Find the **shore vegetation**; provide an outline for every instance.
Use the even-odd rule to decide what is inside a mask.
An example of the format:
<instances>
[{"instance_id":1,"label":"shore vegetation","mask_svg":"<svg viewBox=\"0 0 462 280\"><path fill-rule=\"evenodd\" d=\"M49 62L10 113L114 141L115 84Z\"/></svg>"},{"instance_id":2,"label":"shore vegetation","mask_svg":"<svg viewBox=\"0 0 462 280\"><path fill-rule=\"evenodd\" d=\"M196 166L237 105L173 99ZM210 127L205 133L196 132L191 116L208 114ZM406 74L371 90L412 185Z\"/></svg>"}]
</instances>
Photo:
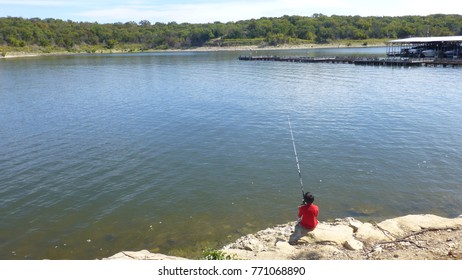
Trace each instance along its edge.
<instances>
[{"instance_id":1,"label":"shore vegetation","mask_svg":"<svg viewBox=\"0 0 462 280\"><path fill-rule=\"evenodd\" d=\"M289 16L254 19L223 23L219 22L201 24L179 23L174 22L164 23L147 21L104 24L94 22L76 22L71 20L10 17L0 18L0 56L6 57L8 53L85 53L132 52L159 50L180 50L200 48L228 48L248 46L269 47L284 45L341 44L346 46L359 45L365 46L391 39L418 36L439 36L462 35L462 15L455 15L438 14L426 16L369 17L314 14L310 16Z\"/></svg>"}]
</instances>

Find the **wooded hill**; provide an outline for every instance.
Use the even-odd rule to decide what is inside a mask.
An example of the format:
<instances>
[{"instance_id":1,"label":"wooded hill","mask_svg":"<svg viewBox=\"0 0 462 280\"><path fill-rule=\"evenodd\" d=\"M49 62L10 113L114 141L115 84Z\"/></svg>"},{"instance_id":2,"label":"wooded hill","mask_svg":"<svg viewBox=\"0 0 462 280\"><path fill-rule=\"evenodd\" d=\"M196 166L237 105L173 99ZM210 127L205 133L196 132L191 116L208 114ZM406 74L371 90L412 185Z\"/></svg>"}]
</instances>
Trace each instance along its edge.
<instances>
[{"instance_id":1,"label":"wooded hill","mask_svg":"<svg viewBox=\"0 0 462 280\"><path fill-rule=\"evenodd\" d=\"M60 48L70 51L81 50L93 51L97 48L123 48L128 46L142 49L178 49L205 46L264 45L294 44L301 43L327 43L343 40L357 40L405 38L415 36L437 36L462 35L462 15L454 15L438 14L426 16L378 17L342 16L328 16L321 14L315 14L309 17L297 16L286 16L275 18L263 18L224 23L218 22L203 24L175 23L152 23L148 21L105 24L82 22L65 21L57 19L44 19L34 18L28 19L13 17L0 18L0 48L6 49L17 48L53 49Z\"/></svg>"}]
</instances>

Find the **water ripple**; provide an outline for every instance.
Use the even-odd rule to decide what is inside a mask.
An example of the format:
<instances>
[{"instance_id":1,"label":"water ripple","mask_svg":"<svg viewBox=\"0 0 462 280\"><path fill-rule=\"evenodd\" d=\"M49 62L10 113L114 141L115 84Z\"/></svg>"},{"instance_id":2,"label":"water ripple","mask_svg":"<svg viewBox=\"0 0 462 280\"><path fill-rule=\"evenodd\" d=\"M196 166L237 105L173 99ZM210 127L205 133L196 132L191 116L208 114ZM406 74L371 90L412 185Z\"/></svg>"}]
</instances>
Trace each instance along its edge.
<instances>
[{"instance_id":1,"label":"water ripple","mask_svg":"<svg viewBox=\"0 0 462 280\"><path fill-rule=\"evenodd\" d=\"M219 242L240 232L250 232L292 219L301 194L287 119L290 114L306 190L313 191L322 210L321 219L355 215L367 219L382 218L400 214L434 212L451 216L459 212L462 201L460 178L462 162L462 101L459 69L362 67L352 65L245 62L236 59L240 53L178 53L84 56L4 61L0 66L0 148L1 258L90 258L103 257L127 248L156 248L164 253L179 249L200 251L212 240Z\"/></svg>"}]
</instances>

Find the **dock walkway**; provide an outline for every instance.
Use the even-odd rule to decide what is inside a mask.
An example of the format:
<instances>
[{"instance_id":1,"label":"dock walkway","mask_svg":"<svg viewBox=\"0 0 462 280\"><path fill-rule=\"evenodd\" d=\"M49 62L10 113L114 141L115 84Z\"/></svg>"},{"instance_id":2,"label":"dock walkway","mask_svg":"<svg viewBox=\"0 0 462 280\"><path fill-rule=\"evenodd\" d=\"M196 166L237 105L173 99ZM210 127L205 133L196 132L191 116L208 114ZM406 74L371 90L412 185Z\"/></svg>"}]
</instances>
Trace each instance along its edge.
<instances>
[{"instance_id":1,"label":"dock walkway","mask_svg":"<svg viewBox=\"0 0 462 280\"><path fill-rule=\"evenodd\" d=\"M308 63L336 63L360 65L379 66L409 67L417 66L449 67L458 67L462 66L462 59L456 59L422 58L408 58L404 59L394 58L381 58L359 57L319 57L285 56L240 56L238 60L251 61L276 61L285 62Z\"/></svg>"}]
</instances>

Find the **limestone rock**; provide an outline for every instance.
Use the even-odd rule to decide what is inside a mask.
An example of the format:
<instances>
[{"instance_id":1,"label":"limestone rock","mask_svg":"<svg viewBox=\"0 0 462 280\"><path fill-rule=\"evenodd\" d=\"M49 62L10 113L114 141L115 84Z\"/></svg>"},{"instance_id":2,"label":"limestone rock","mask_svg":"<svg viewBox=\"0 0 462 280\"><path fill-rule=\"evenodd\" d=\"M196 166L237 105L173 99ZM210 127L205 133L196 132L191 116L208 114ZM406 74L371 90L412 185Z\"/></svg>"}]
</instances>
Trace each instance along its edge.
<instances>
[{"instance_id":1,"label":"limestone rock","mask_svg":"<svg viewBox=\"0 0 462 280\"><path fill-rule=\"evenodd\" d=\"M262 260L284 260L289 259L289 256L287 255L282 254L278 251L263 251L265 252L260 252L255 255L255 259Z\"/></svg>"},{"instance_id":2,"label":"limestone rock","mask_svg":"<svg viewBox=\"0 0 462 280\"><path fill-rule=\"evenodd\" d=\"M164 255L162 254L152 253L146 250L143 250L139 251L123 251L116 254L110 257L102 259L105 260L187 260L184 258Z\"/></svg>"},{"instance_id":3,"label":"limestone rock","mask_svg":"<svg viewBox=\"0 0 462 280\"><path fill-rule=\"evenodd\" d=\"M372 242L383 241L390 240L391 238L387 236L384 232L370 224L371 223L364 223L358 230L355 235L357 239L365 241Z\"/></svg>"},{"instance_id":4,"label":"limestone rock","mask_svg":"<svg viewBox=\"0 0 462 280\"><path fill-rule=\"evenodd\" d=\"M355 239L350 239L352 240L347 240L343 245L346 249L355 251L358 250L362 250L364 247L363 243Z\"/></svg>"},{"instance_id":5,"label":"limestone rock","mask_svg":"<svg viewBox=\"0 0 462 280\"><path fill-rule=\"evenodd\" d=\"M250 251L241 249L227 248L223 248L221 251L228 255L232 256L236 256L240 259L250 260L253 259L258 259L257 257L257 253L255 252Z\"/></svg>"},{"instance_id":6,"label":"limestone rock","mask_svg":"<svg viewBox=\"0 0 462 280\"><path fill-rule=\"evenodd\" d=\"M291 253L295 250L294 247L287 242L282 241L278 241L280 242L277 242L275 247L279 250L284 252Z\"/></svg>"},{"instance_id":7,"label":"limestone rock","mask_svg":"<svg viewBox=\"0 0 462 280\"><path fill-rule=\"evenodd\" d=\"M348 218L348 222L349 226L353 228L354 232L357 232L358 230L363 224L362 222L357 220L353 218Z\"/></svg>"},{"instance_id":8,"label":"limestone rock","mask_svg":"<svg viewBox=\"0 0 462 280\"><path fill-rule=\"evenodd\" d=\"M395 219L388 219L390 220L386 220L378 224L379 227L385 231L389 233L393 236L397 236L396 237L405 235L406 233L405 229L402 229L400 226L399 222Z\"/></svg>"},{"instance_id":9,"label":"limestone rock","mask_svg":"<svg viewBox=\"0 0 462 280\"><path fill-rule=\"evenodd\" d=\"M462 219L451 219L429 214L423 215L408 215L391 219L386 220L378 224L379 227L395 235L400 237L409 233L419 231L423 229L443 229L447 228L456 227L462 225Z\"/></svg>"},{"instance_id":10,"label":"limestone rock","mask_svg":"<svg viewBox=\"0 0 462 280\"><path fill-rule=\"evenodd\" d=\"M329 256L330 255L338 255L342 253L342 251L338 248L334 246L326 245L327 246L323 246L320 250L319 248L319 253Z\"/></svg>"},{"instance_id":11,"label":"limestone rock","mask_svg":"<svg viewBox=\"0 0 462 280\"><path fill-rule=\"evenodd\" d=\"M244 238L242 238L236 242L237 248L241 248L245 250L252 251L258 251L262 249L262 244L260 240L253 235L251 234L249 235L248 235Z\"/></svg>"},{"instance_id":12,"label":"limestone rock","mask_svg":"<svg viewBox=\"0 0 462 280\"><path fill-rule=\"evenodd\" d=\"M351 227L344 225L335 225L337 226L321 223L320 223L313 232L311 232L308 234L314 238L315 242L319 243L332 242L336 244L341 245L348 240L353 239L353 230Z\"/></svg>"}]
</instances>

